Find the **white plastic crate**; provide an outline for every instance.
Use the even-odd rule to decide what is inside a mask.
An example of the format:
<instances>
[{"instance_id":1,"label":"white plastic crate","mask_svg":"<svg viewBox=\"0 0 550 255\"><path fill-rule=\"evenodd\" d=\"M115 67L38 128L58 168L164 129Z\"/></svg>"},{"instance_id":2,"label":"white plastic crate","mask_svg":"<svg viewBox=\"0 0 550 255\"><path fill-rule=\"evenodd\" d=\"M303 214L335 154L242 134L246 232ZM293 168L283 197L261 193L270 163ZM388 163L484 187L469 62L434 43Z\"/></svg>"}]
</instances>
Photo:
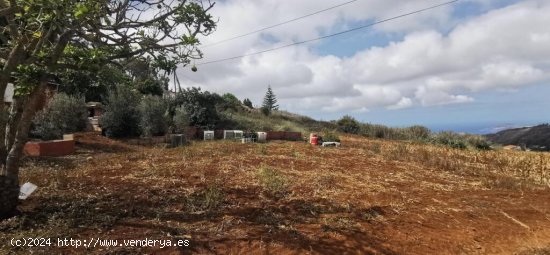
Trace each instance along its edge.
<instances>
[{"instance_id":1,"label":"white plastic crate","mask_svg":"<svg viewBox=\"0 0 550 255\"><path fill-rule=\"evenodd\" d=\"M257 141L260 142L266 142L267 140L267 133L265 132L257 132Z\"/></svg>"},{"instance_id":2,"label":"white plastic crate","mask_svg":"<svg viewBox=\"0 0 550 255\"><path fill-rule=\"evenodd\" d=\"M215 135L214 132L215 131L204 131L204 140L214 140Z\"/></svg>"}]
</instances>

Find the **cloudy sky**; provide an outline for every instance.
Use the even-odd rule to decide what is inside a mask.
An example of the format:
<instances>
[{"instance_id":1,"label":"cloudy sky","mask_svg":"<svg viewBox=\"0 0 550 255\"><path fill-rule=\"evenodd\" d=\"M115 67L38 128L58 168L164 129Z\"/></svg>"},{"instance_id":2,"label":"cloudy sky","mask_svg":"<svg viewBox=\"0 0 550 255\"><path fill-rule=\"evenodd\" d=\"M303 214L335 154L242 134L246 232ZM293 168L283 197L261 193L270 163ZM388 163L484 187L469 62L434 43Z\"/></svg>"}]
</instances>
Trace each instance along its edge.
<instances>
[{"instance_id":1,"label":"cloudy sky","mask_svg":"<svg viewBox=\"0 0 550 255\"><path fill-rule=\"evenodd\" d=\"M206 90L222 93L231 92L241 99L250 98L255 105L260 105L267 86L271 85L282 109L326 120L336 119L347 113L362 121L397 126L420 124L436 129L448 129L474 131L500 125L529 125L549 121L550 95L550 0L461 0L454 4L380 24L369 28L326 39L266 53L208 65L199 65L203 62L243 55L338 32L446 2L439 0L361 0L294 22L252 35L208 47L213 43L343 3L350 0L228 0L218 1L211 13L219 20L217 32L201 40L205 59L195 62L200 70L194 74L189 67L178 70L179 77L184 86L199 86ZM475 126L476 130L466 129Z\"/></svg>"}]
</instances>

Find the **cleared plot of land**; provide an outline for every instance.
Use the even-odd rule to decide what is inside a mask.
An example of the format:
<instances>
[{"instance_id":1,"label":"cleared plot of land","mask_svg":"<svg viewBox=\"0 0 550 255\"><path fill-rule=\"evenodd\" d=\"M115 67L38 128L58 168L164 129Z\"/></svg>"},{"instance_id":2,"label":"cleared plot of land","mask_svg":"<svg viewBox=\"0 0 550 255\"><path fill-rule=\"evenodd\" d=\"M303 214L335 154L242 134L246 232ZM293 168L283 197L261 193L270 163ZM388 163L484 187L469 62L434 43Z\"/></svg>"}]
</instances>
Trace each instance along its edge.
<instances>
[{"instance_id":1,"label":"cleared plot of land","mask_svg":"<svg viewBox=\"0 0 550 255\"><path fill-rule=\"evenodd\" d=\"M78 135L79 147L77 155L53 159L27 159L23 165L22 180L36 183L41 188L21 205L22 215L0 223L0 240L24 237L131 239L189 239L191 246L186 248L143 249L123 247L88 249L87 254L123 254L146 253L164 254L197 253L246 254L453 254L548 254L550 250L550 155L516 152L485 152L463 151L425 145L372 140L356 137L345 137L341 148L319 148L300 142L273 142L266 144L240 144L229 142L197 142L188 147L172 149L132 146L90 134ZM77 254L86 250L66 248L12 248L6 240L0 244L0 254L11 252L25 254L29 251Z\"/></svg>"}]
</instances>

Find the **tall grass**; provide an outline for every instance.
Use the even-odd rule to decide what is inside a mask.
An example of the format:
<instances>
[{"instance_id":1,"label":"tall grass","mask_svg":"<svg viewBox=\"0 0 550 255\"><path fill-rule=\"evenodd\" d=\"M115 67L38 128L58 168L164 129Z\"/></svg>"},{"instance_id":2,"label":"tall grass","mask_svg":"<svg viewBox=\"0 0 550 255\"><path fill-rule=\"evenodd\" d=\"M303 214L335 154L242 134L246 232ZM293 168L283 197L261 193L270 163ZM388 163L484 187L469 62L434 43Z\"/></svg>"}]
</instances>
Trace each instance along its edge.
<instances>
[{"instance_id":1,"label":"tall grass","mask_svg":"<svg viewBox=\"0 0 550 255\"><path fill-rule=\"evenodd\" d=\"M271 114L268 117L256 110L252 110L247 112L225 112L221 114L222 120L218 128L225 128L262 131L284 131L301 132L303 135L311 132L317 132L323 130L335 130L336 126L332 123L329 122L317 121L308 117L294 114L282 111L275 111Z\"/></svg>"},{"instance_id":2,"label":"tall grass","mask_svg":"<svg viewBox=\"0 0 550 255\"><path fill-rule=\"evenodd\" d=\"M492 144L483 137L478 135L466 134L460 134L453 132L445 132L433 133L428 128L421 126L414 126L403 128L399 128L389 127L382 125L366 124L362 124L360 134L366 137L393 140L403 140L414 141L424 143L428 143L447 146L452 148L463 149L468 149L489 150L492 148Z\"/></svg>"},{"instance_id":3,"label":"tall grass","mask_svg":"<svg viewBox=\"0 0 550 255\"><path fill-rule=\"evenodd\" d=\"M444 146L435 146L427 144L396 142L382 142L378 143L369 143L364 145L365 150L376 152L385 158L396 161L409 162L413 162L418 163L426 167L446 171L471 174L477 176L486 176L488 180L493 180L490 186L517 188L517 185L508 185L512 180L521 181L524 186L530 182L550 186L550 154L537 152L508 151L502 150L495 151L477 150L467 150L455 149Z\"/></svg>"}]
</instances>

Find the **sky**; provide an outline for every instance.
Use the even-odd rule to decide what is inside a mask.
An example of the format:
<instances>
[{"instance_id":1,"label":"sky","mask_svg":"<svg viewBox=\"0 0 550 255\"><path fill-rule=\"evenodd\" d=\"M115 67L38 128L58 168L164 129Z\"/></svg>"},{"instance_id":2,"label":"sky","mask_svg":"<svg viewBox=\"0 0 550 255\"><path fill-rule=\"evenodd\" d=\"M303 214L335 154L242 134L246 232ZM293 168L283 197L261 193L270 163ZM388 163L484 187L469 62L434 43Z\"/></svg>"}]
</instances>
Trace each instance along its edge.
<instances>
[{"instance_id":1,"label":"sky","mask_svg":"<svg viewBox=\"0 0 550 255\"><path fill-rule=\"evenodd\" d=\"M204 59L195 61L199 72L192 72L189 66L178 69L178 76L184 87L198 86L205 90L236 95L239 99L250 98L254 105L260 105L268 85L272 87L281 109L323 120L333 120L349 114L360 121L395 126L424 125L436 130L448 130L487 133L503 127L525 126L549 122L550 100L546 98L550 91L550 0L460 0L456 3L383 23L364 29L334 37L270 52L217 63L200 65L205 62L252 53L339 32L446 2L431 0L360 0L304 19L248 36L214 45L210 44L337 5L350 0L253 0L226 0L217 2L211 13L219 21L216 33L200 38Z\"/></svg>"}]
</instances>

